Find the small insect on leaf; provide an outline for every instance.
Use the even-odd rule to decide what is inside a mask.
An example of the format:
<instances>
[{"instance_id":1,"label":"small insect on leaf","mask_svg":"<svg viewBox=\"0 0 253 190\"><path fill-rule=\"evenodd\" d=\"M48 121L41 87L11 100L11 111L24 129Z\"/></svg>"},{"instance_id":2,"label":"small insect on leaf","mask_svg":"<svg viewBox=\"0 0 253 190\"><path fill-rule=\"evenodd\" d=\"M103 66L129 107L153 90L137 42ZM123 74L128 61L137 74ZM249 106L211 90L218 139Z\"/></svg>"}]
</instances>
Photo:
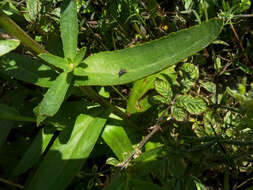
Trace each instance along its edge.
<instances>
[{"instance_id":1,"label":"small insect on leaf","mask_svg":"<svg viewBox=\"0 0 253 190\"><path fill-rule=\"evenodd\" d=\"M119 76L120 77L126 73L127 73L126 69L121 69L118 74Z\"/></svg>"}]
</instances>

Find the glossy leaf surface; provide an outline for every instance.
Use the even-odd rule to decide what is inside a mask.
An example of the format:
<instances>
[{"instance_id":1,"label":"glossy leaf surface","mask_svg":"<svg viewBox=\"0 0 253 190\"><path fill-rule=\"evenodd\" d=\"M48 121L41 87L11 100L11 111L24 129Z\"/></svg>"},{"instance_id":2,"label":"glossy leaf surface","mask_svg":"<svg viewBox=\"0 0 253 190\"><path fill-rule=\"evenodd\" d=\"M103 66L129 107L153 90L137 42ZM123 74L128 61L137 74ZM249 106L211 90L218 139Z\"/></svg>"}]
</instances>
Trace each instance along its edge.
<instances>
[{"instance_id":1,"label":"glossy leaf surface","mask_svg":"<svg viewBox=\"0 0 253 190\"><path fill-rule=\"evenodd\" d=\"M64 0L63 3L61 10L60 23L61 37L63 46L64 54L65 57L71 59L69 60L73 60L75 57L77 52L77 48L78 28L78 23L77 16L76 1L74 0Z\"/></svg>"},{"instance_id":2,"label":"glossy leaf surface","mask_svg":"<svg viewBox=\"0 0 253 190\"><path fill-rule=\"evenodd\" d=\"M8 53L13 50L17 48L19 46L20 42L19 40L14 40L14 39L12 40L0 40L0 56L1 56Z\"/></svg>"},{"instance_id":3,"label":"glossy leaf surface","mask_svg":"<svg viewBox=\"0 0 253 190\"><path fill-rule=\"evenodd\" d=\"M173 33L164 38L121 50L110 52L103 52L90 56L86 59L74 70L74 74L81 77L76 77L76 85L115 85L128 83L145 77L158 72L194 54L210 44L219 34L223 24L221 20L214 19L203 23L203 24Z\"/></svg>"},{"instance_id":4,"label":"glossy leaf surface","mask_svg":"<svg viewBox=\"0 0 253 190\"><path fill-rule=\"evenodd\" d=\"M94 146L99 136L110 113L110 110L105 111L102 109L103 113L97 116L93 116L84 114L79 115L75 123L74 127L70 126L64 129L54 143L47 154L44 159L41 163L33 178L27 188L29 190L41 190L48 189L46 190L65 189L68 185L72 179L81 168L85 161L88 157Z\"/></svg>"}]
</instances>

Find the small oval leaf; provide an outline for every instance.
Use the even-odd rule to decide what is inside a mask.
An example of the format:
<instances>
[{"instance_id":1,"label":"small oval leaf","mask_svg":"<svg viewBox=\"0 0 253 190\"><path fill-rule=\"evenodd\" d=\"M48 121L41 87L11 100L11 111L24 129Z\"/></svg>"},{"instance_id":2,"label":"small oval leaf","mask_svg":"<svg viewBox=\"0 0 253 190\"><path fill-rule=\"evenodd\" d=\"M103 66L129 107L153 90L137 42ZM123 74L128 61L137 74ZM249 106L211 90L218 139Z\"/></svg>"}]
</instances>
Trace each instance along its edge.
<instances>
[{"instance_id":1,"label":"small oval leaf","mask_svg":"<svg viewBox=\"0 0 253 190\"><path fill-rule=\"evenodd\" d=\"M207 105L205 101L200 97L193 97L186 95L180 95L182 96L178 96L176 100L176 106L178 106L187 110L189 113L198 115L207 110Z\"/></svg>"}]
</instances>

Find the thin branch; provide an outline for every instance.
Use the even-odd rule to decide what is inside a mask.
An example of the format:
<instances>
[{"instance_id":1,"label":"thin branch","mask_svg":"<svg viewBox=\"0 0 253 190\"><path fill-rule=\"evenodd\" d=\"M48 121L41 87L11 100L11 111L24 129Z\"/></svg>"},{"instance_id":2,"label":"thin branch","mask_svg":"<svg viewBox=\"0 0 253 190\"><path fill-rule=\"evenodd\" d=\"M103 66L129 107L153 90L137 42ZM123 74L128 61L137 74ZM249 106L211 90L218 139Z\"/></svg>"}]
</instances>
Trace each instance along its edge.
<instances>
[{"instance_id":1,"label":"thin branch","mask_svg":"<svg viewBox=\"0 0 253 190\"><path fill-rule=\"evenodd\" d=\"M21 185L8 180L1 178L0 177L0 181L6 184L17 187L18 188L22 189L25 187Z\"/></svg>"},{"instance_id":2,"label":"thin branch","mask_svg":"<svg viewBox=\"0 0 253 190\"><path fill-rule=\"evenodd\" d=\"M134 159L137 154L139 154L139 153L142 148L150 139L155 133L161 129L161 126L159 124L164 117L165 113L170 109L171 105L169 105L164 111L160 117L157 121L155 125L151 127L150 128L154 129L146 136L144 138L135 149L129 156L128 158L127 158L121 163L117 165L120 169L119 171L124 170L122 169L126 168L130 161ZM173 104L174 100L172 103Z\"/></svg>"}]
</instances>

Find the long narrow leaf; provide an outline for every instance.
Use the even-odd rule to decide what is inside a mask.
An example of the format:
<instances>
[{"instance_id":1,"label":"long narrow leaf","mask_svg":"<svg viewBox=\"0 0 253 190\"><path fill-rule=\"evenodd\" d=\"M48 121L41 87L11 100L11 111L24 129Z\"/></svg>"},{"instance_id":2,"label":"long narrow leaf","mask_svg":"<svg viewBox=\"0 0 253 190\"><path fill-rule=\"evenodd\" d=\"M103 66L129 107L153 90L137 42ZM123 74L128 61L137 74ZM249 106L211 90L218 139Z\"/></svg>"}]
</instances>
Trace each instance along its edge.
<instances>
[{"instance_id":1,"label":"long narrow leaf","mask_svg":"<svg viewBox=\"0 0 253 190\"><path fill-rule=\"evenodd\" d=\"M122 161L127 158L127 157L133 150L132 144L125 131L123 127L116 124L116 121L115 123L107 124L102 134L102 137L103 139L106 143L112 150L120 161Z\"/></svg>"},{"instance_id":2,"label":"long narrow leaf","mask_svg":"<svg viewBox=\"0 0 253 190\"><path fill-rule=\"evenodd\" d=\"M74 69L74 74L81 77L76 77L75 85L115 85L128 83L145 77L158 72L196 53L210 44L219 34L223 25L222 21L217 19L213 19L196 26L171 34L164 38L133 47L122 50L110 52L104 52L92 55L83 61L78 68Z\"/></svg>"},{"instance_id":3,"label":"long narrow leaf","mask_svg":"<svg viewBox=\"0 0 253 190\"><path fill-rule=\"evenodd\" d=\"M48 133L44 130L46 129L41 129L38 133L37 135L30 146L25 153L19 162L16 168L14 169L13 174L15 176L19 175L23 173L29 169L34 166L35 163L39 161L39 159L42 155L50 141L53 136L53 133Z\"/></svg>"},{"instance_id":4,"label":"long narrow leaf","mask_svg":"<svg viewBox=\"0 0 253 190\"><path fill-rule=\"evenodd\" d=\"M68 63L64 58L60 57L50 54L42 53L43 54L39 54L40 59L41 58L48 63L54 65L54 66L63 70L66 72L70 72L72 69Z\"/></svg>"},{"instance_id":5,"label":"long narrow leaf","mask_svg":"<svg viewBox=\"0 0 253 190\"><path fill-rule=\"evenodd\" d=\"M52 84L50 88L49 88L42 101L39 105L37 115L39 119L40 116L44 117L51 116L55 115L59 109L63 101L69 87L71 81L72 75L64 72L62 72ZM40 118L39 120L38 118L38 124L41 122Z\"/></svg>"},{"instance_id":6,"label":"long narrow leaf","mask_svg":"<svg viewBox=\"0 0 253 190\"><path fill-rule=\"evenodd\" d=\"M46 190L65 189L72 179L81 168L85 161L88 157L92 150L99 136L108 117L110 113L110 110L104 111L102 109L103 113L98 116L92 116L84 114L79 115L73 128L69 126L69 127L64 129L60 135L56 140L44 159L40 165L29 185L28 184L27 190ZM70 136L69 140L67 138Z\"/></svg>"},{"instance_id":7,"label":"long narrow leaf","mask_svg":"<svg viewBox=\"0 0 253 190\"><path fill-rule=\"evenodd\" d=\"M76 1L74 0L64 0L63 3L61 11L60 23L61 37L63 45L64 54L66 58L68 58L72 60L75 58L77 51L77 47L78 27L78 23L77 16Z\"/></svg>"},{"instance_id":8,"label":"long narrow leaf","mask_svg":"<svg viewBox=\"0 0 253 190\"><path fill-rule=\"evenodd\" d=\"M15 122L13 121L0 120L0 149L1 147L5 142L9 134L9 133ZM18 115L18 114L17 110L11 107L7 106L3 104L0 104L0 116L14 116Z\"/></svg>"}]
</instances>

